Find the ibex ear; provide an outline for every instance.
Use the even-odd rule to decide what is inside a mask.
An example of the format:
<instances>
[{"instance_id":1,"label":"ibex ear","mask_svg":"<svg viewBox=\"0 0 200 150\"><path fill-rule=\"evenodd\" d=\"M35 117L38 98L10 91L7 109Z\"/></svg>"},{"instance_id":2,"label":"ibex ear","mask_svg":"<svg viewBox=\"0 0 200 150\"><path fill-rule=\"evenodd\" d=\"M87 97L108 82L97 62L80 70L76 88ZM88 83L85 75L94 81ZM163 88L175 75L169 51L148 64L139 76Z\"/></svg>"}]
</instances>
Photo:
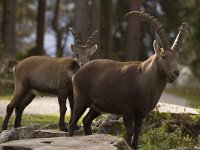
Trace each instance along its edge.
<instances>
[{"instance_id":1,"label":"ibex ear","mask_svg":"<svg viewBox=\"0 0 200 150\"><path fill-rule=\"evenodd\" d=\"M161 49L159 43L155 40L154 39L153 46L154 50L157 56L158 55L159 56L161 51L163 50Z\"/></svg>"},{"instance_id":2,"label":"ibex ear","mask_svg":"<svg viewBox=\"0 0 200 150\"><path fill-rule=\"evenodd\" d=\"M94 54L97 49L97 44L93 46L89 49L89 54L92 55Z\"/></svg>"},{"instance_id":3,"label":"ibex ear","mask_svg":"<svg viewBox=\"0 0 200 150\"><path fill-rule=\"evenodd\" d=\"M77 54L77 50L75 45L73 44L71 44L71 49L74 54Z\"/></svg>"}]
</instances>

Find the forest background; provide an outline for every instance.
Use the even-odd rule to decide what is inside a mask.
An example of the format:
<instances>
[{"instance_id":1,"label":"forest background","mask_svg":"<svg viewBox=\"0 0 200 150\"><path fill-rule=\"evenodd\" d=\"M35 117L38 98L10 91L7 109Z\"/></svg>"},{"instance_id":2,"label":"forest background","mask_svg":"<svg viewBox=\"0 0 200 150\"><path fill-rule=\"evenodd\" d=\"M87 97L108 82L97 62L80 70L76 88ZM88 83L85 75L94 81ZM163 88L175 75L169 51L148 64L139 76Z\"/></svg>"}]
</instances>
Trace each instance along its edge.
<instances>
[{"instance_id":1,"label":"forest background","mask_svg":"<svg viewBox=\"0 0 200 150\"><path fill-rule=\"evenodd\" d=\"M152 45L153 41L156 37L155 32L150 26L138 17L130 17L126 20L124 20L124 15L131 10L139 10L147 12L157 17L164 26L169 34L172 43L174 39L182 22L187 21L190 25L192 33L192 36L187 35L183 45L180 50L180 55L179 64L189 67L197 78L200 78L200 1L198 0L176 0L176 2L172 0L129 0L73 0L0 0L0 61L2 65L7 59L14 59L21 60L29 56L36 55L45 55L61 57L68 56L73 57L70 46L73 41L73 37L67 28L71 27L77 32L82 40L86 41L90 34L97 30L98 32L93 42L98 44L98 49L93 59L100 58L106 58L123 61L134 60L144 60L148 57L153 54L153 50Z\"/></svg>"}]
</instances>

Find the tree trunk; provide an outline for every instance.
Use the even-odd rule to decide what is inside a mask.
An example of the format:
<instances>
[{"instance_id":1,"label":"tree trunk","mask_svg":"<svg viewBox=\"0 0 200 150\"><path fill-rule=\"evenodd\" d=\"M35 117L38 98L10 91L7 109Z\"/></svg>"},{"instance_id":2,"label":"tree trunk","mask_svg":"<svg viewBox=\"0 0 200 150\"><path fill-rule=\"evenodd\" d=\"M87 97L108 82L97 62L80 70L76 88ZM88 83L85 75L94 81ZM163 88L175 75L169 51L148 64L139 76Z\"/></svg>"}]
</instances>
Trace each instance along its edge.
<instances>
[{"instance_id":1,"label":"tree trunk","mask_svg":"<svg viewBox=\"0 0 200 150\"><path fill-rule=\"evenodd\" d=\"M36 47L33 52L33 55L43 55L45 53L44 50L44 41L45 25L45 17L46 1L44 0L38 0L38 7L37 22L37 32Z\"/></svg>"},{"instance_id":2,"label":"tree trunk","mask_svg":"<svg viewBox=\"0 0 200 150\"><path fill-rule=\"evenodd\" d=\"M16 48L15 45L15 23L16 5L17 0L4 0L3 3L3 24L2 31L4 52L3 53L3 58L13 58L15 55Z\"/></svg>"},{"instance_id":3,"label":"tree trunk","mask_svg":"<svg viewBox=\"0 0 200 150\"><path fill-rule=\"evenodd\" d=\"M52 27L56 34L56 56L58 57L62 57L63 54L62 41L63 34L62 31L64 29L60 28L59 27L58 22L59 12L60 8L59 10L60 6L59 8L60 2L60 0L56 0L54 11L54 16L52 22Z\"/></svg>"},{"instance_id":4,"label":"tree trunk","mask_svg":"<svg viewBox=\"0 0 200 150\"><path fill-rule=\"evenodd\" d=\"M78 2L77 0L76 11L76 18L74 23L74 27L76 31L79 35L81 40L84 42L86 42L91 34L96 30L98 30L98 34L95 34L94 38L92 41L93 44L98 44L98 47L100 47L99 42L100 34L100 0L79 0ZM99 50L96 51L94 55L95 55L94 58L96 58L100 57L100 55Z\"/></svg>"},{"instance_id":5,"label":"tree trunk","mask_svg":"<svg viewBox=\"0 0 200 150\"><path fill-rule=\"evenodd\" d=\"M3 29L2 31L3 19L3 1L0 1L0 57L2 53L3 43L2 39L3 35L2 37Z\"/></svg>"},{"instance_id":6,"label":"tree trunk","mask_svg":"<svg viewBox=\"0 0 200 150\"><path fill-rule=\"evenodd\" d=\"M113 44L112 27L112 20L113 18L112 13L113 15L112 8L112 0L101 0L101 41L100 39L101 43L101 50L104 51L106 59L107 58L112 58L113 52Z\"/></svg>"},{"instance_id":7,"label":"tree trunk","mask_svg":"<svg viewBox=\"0 0 200 150\"><path fill-rule=\"evenodd\" d=\"M129 16L128 18L127 33L126 32L127 38L125 58L128 60L139 60L140 58L140 52L141 36L141 32L140 28L141 24L140 18L138 17ZM133 10L140 10L141 2L141 0L131 0L130 3L130 11Z\"/></svg>"}]
</instances>

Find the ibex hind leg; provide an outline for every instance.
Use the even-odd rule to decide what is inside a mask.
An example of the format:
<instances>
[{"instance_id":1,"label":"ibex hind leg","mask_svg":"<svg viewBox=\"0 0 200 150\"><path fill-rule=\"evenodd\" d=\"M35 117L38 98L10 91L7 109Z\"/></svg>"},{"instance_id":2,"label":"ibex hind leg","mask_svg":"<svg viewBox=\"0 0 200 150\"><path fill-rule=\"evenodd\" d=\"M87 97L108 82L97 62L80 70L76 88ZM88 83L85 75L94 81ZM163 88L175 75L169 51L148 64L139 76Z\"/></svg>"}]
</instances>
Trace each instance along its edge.
<instances>
[{"instance_id":1,"label":"ibex hind leg","mask_svg":"<svg viewBox=\"0 0 200 150\"><path fill-rule=\"evenodd\" d=\"M66 126L65 119L65 115L67 110L66 103L67 96L66 93L65 95L66 91L62 92L59 92L58 97L59 106L60 110L60 116L58 126L59 124L60 131L62 131L67 132L68 130Z\"/></svg>"},{"instance_id":2,"label":"ibex hind leg","mask_svg":"<svg viewBox=\"0 0 200 150\"><path fill-rule=\"evenodd\" d=\"M28 94L24 97L24 98L20 103L20 104L16 106L15 111L15 120L14 127L16 128L21 126L21 118L24 110L32 101L35 97L35 95L31 93L30 93Z\"/></svg>"},{"instance_id":3,"label":"ibex hind leg","mask_svg":"<svg viewBox=\"0 0 200 150\"><path fill-rule=\"evenodd\" d=\"M20 101L24 98L27 92L28 91L22 88L17 87L16 89L19 89L16 91L15 89L14 95L11 101L8 105L6 110L6 114L2 124L2 130L6 130L8 125L8 122L12 114L14 109L15 109L18 104L19 106Z\"/></svg>"},{"instance_id":4,"label":"ibex hind leg","mask_svg":"<svg viewBox=\"0 0 200 150\"><path fill-rule=\"evenodd\" d=\"M92 134L91 127L92 121L102 113L100 113L98 112L92 108L90 108L90 109L86 116L84 117L83 122L85 135L91 135Z\"/></svg>"}]
</instances>

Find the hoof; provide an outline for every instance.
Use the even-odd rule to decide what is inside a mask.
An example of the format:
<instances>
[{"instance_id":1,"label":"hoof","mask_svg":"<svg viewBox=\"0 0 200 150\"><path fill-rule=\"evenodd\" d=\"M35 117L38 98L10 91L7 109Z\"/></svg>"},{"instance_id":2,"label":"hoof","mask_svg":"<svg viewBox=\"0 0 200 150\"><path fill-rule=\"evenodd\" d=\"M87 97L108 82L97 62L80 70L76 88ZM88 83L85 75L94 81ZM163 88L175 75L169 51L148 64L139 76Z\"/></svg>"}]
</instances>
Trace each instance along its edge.
<instances>
[{"instance_id":1,"label":"hoof","mask_svg":"<svg viewBox=\"0 0 200 150\"><path fill-rule=\"evenodd\" d=\"M3 124L2 127L2 131L7 130L7 126Z\"/></svg>"},{"instance_id":2,"label":"hoof","mask_svg":"<svg viewBox=\"0 0 200 150\"><path fill-rule=\"evenodd\" d=\"M137 150L140 149L140 146L132 146L133 150Z\"/></svg>"},{"instance_id":3,"label":"hoof","mask_svg":"<svg viewBox=\"0 0 200 150\"><path fill-rule=\"evenodd\" d=\"M76 125L74 130L79 130L81 128L77 125Z\"/></svg>"},{"instance_id":4,"label":"hoof","mask_svg":"<svg viewBox=\"0 0 200 150\"><path fill-rule=\"evenodd\" d=\"M68 132L68 131L67 127L60 127L60 131Z\"/></svg>"}]
</instances>

